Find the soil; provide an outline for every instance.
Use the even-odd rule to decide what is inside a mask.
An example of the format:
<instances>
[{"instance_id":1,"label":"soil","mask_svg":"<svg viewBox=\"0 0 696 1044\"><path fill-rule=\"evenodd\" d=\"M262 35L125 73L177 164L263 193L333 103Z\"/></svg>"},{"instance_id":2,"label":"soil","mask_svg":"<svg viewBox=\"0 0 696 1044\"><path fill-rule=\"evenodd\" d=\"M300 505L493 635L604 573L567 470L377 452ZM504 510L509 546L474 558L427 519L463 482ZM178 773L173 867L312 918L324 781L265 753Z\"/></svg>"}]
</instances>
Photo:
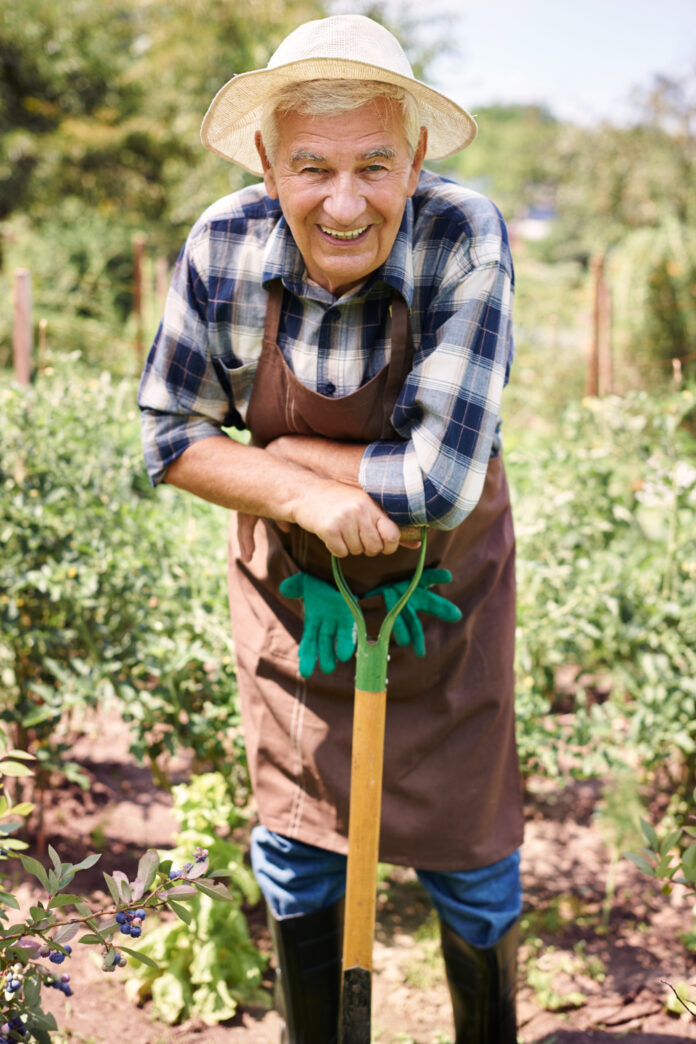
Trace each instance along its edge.
<instances>
[{"instance_id":1,"label":"soil","mask_svg":"<svg viewBox=\"0 0 696 1044\"><path fill-rule=\"evenodd\" d=\"M532 780L526 802L527 828L523 856L525 906L518 989L519 1039L524 1044L608 1044L615 1041L667 1044L696 1039L696 1020L686 1012L671 1015L666 1006L678 982L696 982L696 957L688 952L679 936L693 927L693 903L679 890L666 897L626 859L618 861L614 895L609 909L606 899L611 860L594 817L601 788L595 783L576 783L561 789ZM129 756L127 728L112 714L96 722L91 732L77 741L71 754L91 776L89 793L68 785L50 792L46 810L46 838L65 860L77 861L96 848L103 853L99 865L77 877L72 888L98 901L103 889L102 870L121 869L133 875L138 858L147 847L168 847L175 827L169 796L153 784L149 770L136 765ZM373 1037L376 1044L447 1044L453 1037L449 999L437 942L436 924L425 893L411 872L397 869L380 887L373 978ZM125 998L121 973L104 975L90 946L75 946L69 969L75 996L67 1000L55 991L45 991L45 1008L54 1012L61 1030L60 1044L279 1044L281 1022L273 1010L242 1009L230 1023L209 1027L192 1021L172 1028L157 1020L150 1004L137 1008ZM271 953L262 907L247 911L252 935L263 953ZM22 883L17 894L24 904L32 898L31 885ZM273 974L270 965L264 984L271 996Z\"/></svg>"}]
</instances>

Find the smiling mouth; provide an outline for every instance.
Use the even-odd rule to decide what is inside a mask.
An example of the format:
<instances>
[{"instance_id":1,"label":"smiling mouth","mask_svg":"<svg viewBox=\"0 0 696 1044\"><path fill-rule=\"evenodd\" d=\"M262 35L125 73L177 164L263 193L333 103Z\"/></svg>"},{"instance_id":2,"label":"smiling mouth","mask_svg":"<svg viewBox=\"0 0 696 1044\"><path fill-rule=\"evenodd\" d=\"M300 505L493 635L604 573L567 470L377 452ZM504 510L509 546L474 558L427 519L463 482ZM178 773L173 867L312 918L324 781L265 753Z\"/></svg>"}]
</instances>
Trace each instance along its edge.
<instances>
[{"instance_id":1,"label":"smiling mouth","mask_svg":"<svg viewBox=\"0 0 696 1044\"><path fill-rule=\"evenodd\" d=\"M326 235L331 237L331 238L343 241L349 241L354 240L366 232L369 226L364 226L360 228L346 231L342 231L319 225L320 230Z\"/></svg>"}]
</instances>

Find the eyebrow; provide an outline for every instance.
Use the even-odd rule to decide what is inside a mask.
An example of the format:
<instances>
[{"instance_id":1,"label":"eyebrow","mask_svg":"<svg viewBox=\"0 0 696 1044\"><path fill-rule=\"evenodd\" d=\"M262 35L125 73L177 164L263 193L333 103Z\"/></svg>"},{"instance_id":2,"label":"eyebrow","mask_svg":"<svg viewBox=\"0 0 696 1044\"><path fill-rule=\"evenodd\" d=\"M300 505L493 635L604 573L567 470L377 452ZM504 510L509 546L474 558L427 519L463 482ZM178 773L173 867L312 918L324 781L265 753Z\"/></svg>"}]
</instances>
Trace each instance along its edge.
<instances>
[{"instance_id":1,"label":"eyebrow","mask_svg":"<svg viewBox=\"0 0 696 1044\"><path fill-rule=\"evenodd\" d=\"M304 162L323 163L327 162L326 157L312 152L308 150L298 150L291 155L291 164ZM395 150L387 146L383 146L369 150L361 155L360 159L364 161L377 158L393 159L396 154Z\"/></svg>"},{"instance_id":2,"label":"eyebrow","mask_svg":"<svg viewBox=\"0 0 696 1044\"><path fill-rule=\"evenodd\" d=\"M307 150L298 150L291 155L291 163L306 162L316 162L321 163L326 162L325 157Z\"/></svg>"}]
</instances>

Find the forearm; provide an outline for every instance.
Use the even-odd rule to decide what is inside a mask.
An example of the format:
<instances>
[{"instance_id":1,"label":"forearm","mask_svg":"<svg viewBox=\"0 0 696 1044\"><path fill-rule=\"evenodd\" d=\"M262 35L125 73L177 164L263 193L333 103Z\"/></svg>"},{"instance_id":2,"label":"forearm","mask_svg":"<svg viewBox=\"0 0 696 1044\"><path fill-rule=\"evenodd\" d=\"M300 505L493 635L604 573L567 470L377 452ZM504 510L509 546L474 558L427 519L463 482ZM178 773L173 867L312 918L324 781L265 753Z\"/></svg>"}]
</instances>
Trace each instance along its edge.
<instances>
[{"instance_id":1,"label":"forearm","mask_svg":"<svg viewBox=\"0 0 696 1044\"><path fill-rule=\"evenodd\" d=\"M246 446L223 435L200 440L190 445L167 469L164 481L225 508L282 521L294 521L293 513L302 471L298 466L272 455L257 447ZM301 480L314 481L313 477L304 475Z\"/></svg>"},{"instance_id":2,"label":"forearm","mask_svg":"<svg viewBox=\"0 0 696 1044\"><path fill-rule=\"evenodd\" d=\"M325 478L333 479L352 486L359 487L359 474L361 462L367 444L345 443L314 436L287 435L279 437L267 446L268 453L276 458L295 464Z\"/></svg>"},{"instance_id":3,"label":"forearm","mask_svg":"<svg viewBox=\"0 0 696 1044\"><path fill-rule=\"evenodd\" d=\"M393 553L399 545L401 534L398 528L367 493L357 486L321 474L258 447L246 446L224 436L201 439L188 447L167 469L165 481L209 501L248 516L259 516L285 523L293 523L317 535L335 555Z\"/></svg>"}]
</instances>

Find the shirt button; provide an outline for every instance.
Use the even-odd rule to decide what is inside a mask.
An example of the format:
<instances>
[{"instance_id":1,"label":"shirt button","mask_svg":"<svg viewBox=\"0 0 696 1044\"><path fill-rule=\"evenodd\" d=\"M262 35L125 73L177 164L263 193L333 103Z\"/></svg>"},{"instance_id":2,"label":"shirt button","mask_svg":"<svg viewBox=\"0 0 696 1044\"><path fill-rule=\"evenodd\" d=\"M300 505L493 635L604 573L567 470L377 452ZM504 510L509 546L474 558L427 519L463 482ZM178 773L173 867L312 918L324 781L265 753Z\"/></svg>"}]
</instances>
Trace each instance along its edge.
<instances>
[{"instance_id":1,"label":"shirt button","mask_svg":"<svg viewBox=\"0 0 696 1044\"><path fill-rule=\"evenodd\" d=\"M331 382L327 382L325 386L325 394L329 396L335 395L336 388L335 384Z\"/></svg>"}]
</instances>

